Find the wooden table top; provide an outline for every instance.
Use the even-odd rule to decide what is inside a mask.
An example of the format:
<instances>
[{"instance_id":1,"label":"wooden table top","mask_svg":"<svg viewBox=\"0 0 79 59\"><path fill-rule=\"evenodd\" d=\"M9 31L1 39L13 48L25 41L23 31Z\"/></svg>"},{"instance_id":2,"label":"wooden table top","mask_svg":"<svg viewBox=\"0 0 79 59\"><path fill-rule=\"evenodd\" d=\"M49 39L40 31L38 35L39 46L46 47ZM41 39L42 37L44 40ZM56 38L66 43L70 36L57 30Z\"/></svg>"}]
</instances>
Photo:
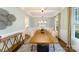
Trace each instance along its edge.
<instances>
[{"instance_id":1,"label":"wooden table top","mask_svg":"<svg viewBox=\"0 0 79 59\"><path fill-rule=\"evenodd\" d=\"M34 33L33 37L31 37L30 43L34 44L32 43L36 44L47 43L48 44L52 43L53 44L58 43L58 39L55 37L53 37L51 33L46 30L38 30Z\"/></svg>"}]
</instances>

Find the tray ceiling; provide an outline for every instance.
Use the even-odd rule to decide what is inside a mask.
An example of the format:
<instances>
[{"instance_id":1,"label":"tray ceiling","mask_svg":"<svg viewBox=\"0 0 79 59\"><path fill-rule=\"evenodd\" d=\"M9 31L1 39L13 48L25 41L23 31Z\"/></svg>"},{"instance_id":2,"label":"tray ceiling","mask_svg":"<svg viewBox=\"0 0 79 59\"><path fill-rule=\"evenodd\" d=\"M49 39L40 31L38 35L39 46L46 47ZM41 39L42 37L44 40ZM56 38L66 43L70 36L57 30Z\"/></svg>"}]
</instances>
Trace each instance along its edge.
<instances>
[{"instance_id":1,"label":"tray ceiling","mask_svg":"<svg viewBox=\"0 0 79 59\"><path fill-rule=\"evenodd\" d=\"M26 13L27 14L32 17L43 17L41 16L48 17L53 17L57 15L55 14L57 14L63 10L65 8L63 7L25 7L20 9L23 9ZM43 13L42 11L43 9Z\"/></svg>"}]
</instances>

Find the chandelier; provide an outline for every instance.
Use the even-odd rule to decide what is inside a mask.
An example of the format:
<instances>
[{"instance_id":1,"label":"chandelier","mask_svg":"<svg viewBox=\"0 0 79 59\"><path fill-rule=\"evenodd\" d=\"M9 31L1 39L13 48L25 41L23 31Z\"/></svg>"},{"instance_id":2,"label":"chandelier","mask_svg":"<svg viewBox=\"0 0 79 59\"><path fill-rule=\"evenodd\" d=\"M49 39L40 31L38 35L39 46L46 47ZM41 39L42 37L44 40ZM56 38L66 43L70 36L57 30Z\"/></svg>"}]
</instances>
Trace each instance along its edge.
<instances>
[{"instance_id":1,"label":"chandelier","mask_svg":"<svg viewBox=\"0 0 79 59\"><path fill-rule=\"evenodd\" d=\"M44 13L44 9L41 9L42 17L41 16L42 19L38 21L40 27L45 27L45 26L47 22L44 18L45 18L44 15L45 11Z\"/></svg>"}]
</instances>

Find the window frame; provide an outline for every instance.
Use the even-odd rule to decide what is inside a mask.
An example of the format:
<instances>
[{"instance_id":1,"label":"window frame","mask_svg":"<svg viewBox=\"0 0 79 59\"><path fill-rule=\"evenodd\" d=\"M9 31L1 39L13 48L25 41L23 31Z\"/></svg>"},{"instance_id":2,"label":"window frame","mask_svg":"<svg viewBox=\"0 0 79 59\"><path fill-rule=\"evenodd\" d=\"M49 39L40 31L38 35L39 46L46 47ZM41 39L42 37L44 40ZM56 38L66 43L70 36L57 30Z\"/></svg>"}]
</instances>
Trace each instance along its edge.
<instances>
[{"instance_id":1,"label":"window frame","mask_svg":"<svg viewBox=\"0 0 79 59\"><path fill-rule=\"evenodd\" d=\"M75 36L76 32L75 34L76 30L76 26L75 28L77 21L78 23L79 19L78 21L79 15L75 14L76 11L77 11L78 14L79 10L77 10L75 9L79 9L79 8L74 7L73 9L72 7L72 19L71 24L72 28L71 32L72 30L71 34L72 32L72 38L77 39L79 39L79 38L78 38Z\"/></svg>"}]
</instances>

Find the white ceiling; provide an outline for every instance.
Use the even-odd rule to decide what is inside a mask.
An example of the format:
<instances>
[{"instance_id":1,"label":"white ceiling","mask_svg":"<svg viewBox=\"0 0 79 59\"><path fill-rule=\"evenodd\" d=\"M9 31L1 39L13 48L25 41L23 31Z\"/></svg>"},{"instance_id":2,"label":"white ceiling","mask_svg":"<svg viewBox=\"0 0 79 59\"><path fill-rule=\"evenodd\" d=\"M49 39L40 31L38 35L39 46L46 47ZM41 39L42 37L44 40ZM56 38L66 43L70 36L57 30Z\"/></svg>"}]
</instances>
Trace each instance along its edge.
<instances>
[{"instance_id":1,"label":"white ceiling","mask_svg":"<svg viewBox=\"0 0 79 59\"><path fill-rule=\"evenodd\" d=\"M20 9L23 9L26 13L27 14L32 17L43 17L41 16L46 17L54 17L55 16L65 8L63 7L24 7ZM44 12L42 12L43 9Z\"/></svg>"}]
</instances>

